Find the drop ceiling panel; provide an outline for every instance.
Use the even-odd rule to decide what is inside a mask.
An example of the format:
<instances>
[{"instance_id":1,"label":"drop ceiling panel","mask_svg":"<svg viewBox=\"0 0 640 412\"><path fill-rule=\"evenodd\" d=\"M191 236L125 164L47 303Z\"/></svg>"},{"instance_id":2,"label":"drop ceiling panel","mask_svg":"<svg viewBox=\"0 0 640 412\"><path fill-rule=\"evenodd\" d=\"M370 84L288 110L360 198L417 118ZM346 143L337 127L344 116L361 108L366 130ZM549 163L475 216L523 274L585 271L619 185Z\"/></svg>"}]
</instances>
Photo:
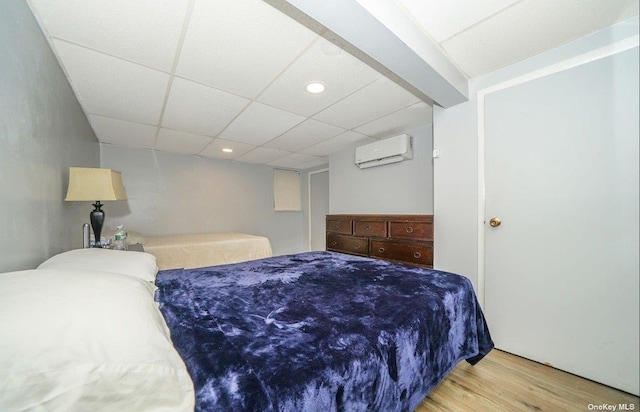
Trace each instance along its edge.
<instances>
[{"instance_id":1,"label":"drop ceiling panel","mask_svg":"<svg viewBox=\"0 0 640 412\"><path fill-rule=\"evenodd\" d=\"M277 159L285 156L291 154L290 152L276 149L271 149L262 147L258 147L244 155L237 158L238 161L250 163L267 164Z\"/></svg>"},{"instance_id":2,"label":"drop ceiling panel","mask_svg":"<svg viewBox=\"0 0 640 412\"><path fill-rule=\"evenodd\" d=\"M471 77L476 77L553 48L624 19L632 16L625 15L632 0L566 0L562 1L544 0L523 0L456 36L446 41L442 45L446 51L458 64L461 69Z\"/></svg>"},{"instance_id":3,"label":"drop ceiling panel","mask_svg":"<svg viewBox=\"0 0 640 412\"><path fill-rule=\"evenodd\" d=\"M241 97L190 81L179 78L174 78L164 115L162 121L163 126L173 129L208 136L217 136L250 102L249 100Z\"/></svg>"},{"instance_id":4,"label":"drop ceiling panel","mask_svg":"<svg viewBox=\"0 0 640 412\"><path fill-rule=\"evenodd\" d=\"M318 158L314 160L307 162L298 164L298 166L294 168L298 169L303 170L324 165L328 166L329 165L329 161L328 157L324 157L322 158Z\"/></svg>"},{"instance_id":5,"label":"drop ceiling panel","mask_svg":"<svg viewBox=\"0 0 640 412\"><path fill-rule=\"evenodd\" d=\"M176 73L181 76L202 82L248 98L254 98L317 37L315 33L284 15L261 0L243 0L239 1L196 1L184 42Z\"/></svg>"},{"instance_id":6,"label":"drop ceiling panel","mask_svg":"<svg viewBox=\"0 0 640 412\"><path fill-rule=\"evenodd\" d=\"M214 140L210 137L168 129L161 128L158 134L155 146L156 149L179 154L197 154Z\"/></svg>"},{"instance_id":7,"label":"drop ceiling panel","mask_svg":"<svg viewBox=\"0 0 640 412\"><path fill-rule=\"evenodd\" d=\"M337 46L338 42L320 38L277 79L268 87L258 100L271 105L306 116L310 116L325 108L382 76L380 74L359 60L347 53ZM319 81L325 85L326 89L323 93L315 95L305 91L306 85L314 81Z\"/></svg>"},{"instance_id":8,"label":"drop ceiling panel","mask_svg":"<svg viewBox=\"0 0 640 412\"><path fill-rule=\"evenodd\" d=\"M260 145L287 131L299 123L305 120L304 117L256 102L254 102L237 117L219 136L224 139L256 145Z\"/></svg>"},{"instance_id":9,"label":"drop ceiling panel","mask_svg":"<svg viewBox=\"0 0 640 412\"><path fill-rule=\"evenodd\" d=\"M213 158L224 159L235 159L243 155L256 148L256 146L243 143L229 141L222 139L216 139L209 144L206 148L199 153L199 155ZM232 149L232 152L224 152L223 149Z\"/></svg>"},{"instance_id":10,"label":"drop ceiling panel","mask_svg":"<svg viewBox=\"0 0 640 412\"><path fill-rule=\"evenodd\" d=\"M436 42L441 42L477 23L489 17L493 14L515 3L520 0L459 0L437 1L411 0L395 0L405 7L414 18L430 35Z\"/></svg>"},{"instance_id":11,"label":"drop ceiling panel","mask_svg":"<svg viewBox=\"0 0 640 412\"><path fill-rule=\"evenodd\" d=\"M152 126L109 118L95 115L88 115L88 119L99 141L103 143L107 143L132 148L153 148L155 143L157 128Z\"/></svg>"},{"instance_id":12,"label":"drop ceiling panel","mask_svg":"<svg viewBox=\"0 0 640 412\"><path fill-rule=\"evenodd\" d=\"M398 110L402 109L412 104L416 103L420 100L412 94L385 77L382 77L372 83L349 96L332 106L315 115L314 118L347 129L351 129L357 127Z\"/></svg>"},{"instance_id":13,"label":"drop ceiling panel","mask_svg":"<svg viewBox=\"0 0 640 412\"><path fill-rule=\"evenodd\" d=\"M274 161L268 163L268 165L276 167L281 167L297 169L305 169L329 163L328 162L328 159L320 157L313 156L296 153L294 153L278 159Z\"/></svg>"},{"instance_id":14,"label":"drop ceiling panel","mask_svg":"<svg viewBox=\"0 0 640 412\"><path fill-rule=\"evenodd\" d=\"M432 123L432 108L352 55L368 61L363 52L341 44L340 39L287 2L264 0L55 0L27 0L65 73L100 142L255 163L277 162L281 167L303 168L322 160L300 158L300 154L320 157L380 138L402 133ZM454 64L473 78L540 53L638 14L638 0L459 0L443 1L393 0L424 29L424 42L438 42ZM313 97L303 89L310 80L321 81L328 87L324 93ZM220 151L226 145L235 149L230 155Z\"/></svg>"},{"instance_id":15,"label":"drop ceiling panel","mask_svg":"<svg viewBox=\"0 0 640 412\"><path fill-rule=\"evenodd\" d=\"M419 102L399 111L393 113L373 121L353 130L362 134L376 138L383 138L398 135L419 127L423 125L432 123L432 107L423 102Z\"/></svg>"},{"instance_id":16,"label":"drop ceiling panel","mask_svg":"<svg viewBox=\"0 0 640 412\"><path fill-rule=\"evenodd\" d=\"M168 72L171 70L187 6L188 0L174 0L142 1L118 0L103 1L99 0L58 0L54 1L44 0L30 0L49 35L129 60Z\"/></svg>"},{"instance_id":17,"label":"drop ceiling panel","mask_svg":"<svg viewBox=\"0 0 640 412\"><path fill-rule=\"evenodd\" d=\"M54 40L53 43L80 103L88 114L95 114L130 121L148 124L157 124L163 103L169 79L169 75L165 73L103 54L59 40Z\"/></svg>"},{"instance_id":18,"label":"drop ceiling panel","mask_svg":"<svg viewBox=\"0 0 640 412\"><path fill-rule=\"evenodd\" d=\"M345 131L344 129L312 119L308 119L282 135L270 141L263 146L267 147L292 151L297 151L339 134Z\"/></svg>"},{"instance_id":19,"label":"drop ceiling panel","mask_svg":"<svg viewBox=\"0 0 640 412\"><path fill-rule=\"evenodd\" d=\"M373 142L375 139L369 137L353 131L348 131L335 137L328 139L301 151L301 153L317 156L327 156L333 153L347 149L357 144L365 144Z\"/></svg>"}]
</instances>

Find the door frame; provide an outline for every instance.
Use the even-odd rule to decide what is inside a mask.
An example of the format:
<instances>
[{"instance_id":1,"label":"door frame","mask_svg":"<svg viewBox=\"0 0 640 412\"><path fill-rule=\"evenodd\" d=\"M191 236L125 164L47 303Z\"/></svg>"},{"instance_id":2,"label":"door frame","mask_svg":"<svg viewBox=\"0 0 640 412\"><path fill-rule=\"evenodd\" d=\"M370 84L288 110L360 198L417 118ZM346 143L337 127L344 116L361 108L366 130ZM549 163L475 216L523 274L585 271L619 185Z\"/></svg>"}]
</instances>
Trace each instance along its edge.
<instances>
[{"instance_id":1,"label":"door frame","mask_svg":"<svg viewBox=\"0 0 640 412\"><path fill-rule=\"evenodd\" d=\"M489 94L579 66L614 55L639 46L639 36L635 35L619 41L556 63L551 65L488 87L478 90L476 94L477 125L478 137L478 175L477 240L478 244L477 265L477 280L478 288L477 295L480 306L484 307L485 296L486 242L486 226L485 222L486 208L485 187L486 189L485 160L485 97Z\"/></svg>"},{"instance_id":2,"label":"door frame","mask_svg":"<svg viewBox=\"0 0 640 412\"><path fill-rule=\"evenodd\" d=\"M319 170L313 171L308 173L307 183L308 193L308 209L307 207L308 212L307 216L308 224L308 250L311 251L311 234L312 236L311 228L312 224L311 223L311 175L327 172L331 172L329 168L324 168Z\"/></svg>"}]
</instances>

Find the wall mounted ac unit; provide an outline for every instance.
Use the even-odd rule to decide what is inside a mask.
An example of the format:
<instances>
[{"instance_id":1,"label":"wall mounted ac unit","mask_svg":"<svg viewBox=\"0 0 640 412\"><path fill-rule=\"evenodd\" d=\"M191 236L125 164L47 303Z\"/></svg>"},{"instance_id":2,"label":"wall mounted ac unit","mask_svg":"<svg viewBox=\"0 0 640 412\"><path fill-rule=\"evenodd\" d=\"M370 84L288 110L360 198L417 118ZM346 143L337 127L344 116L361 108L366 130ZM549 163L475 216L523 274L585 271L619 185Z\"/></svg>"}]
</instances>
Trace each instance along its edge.
<instances>
[{"instance_id":1,"label":"wall mounted ac unit","mask_svg":"<svg viewBox=\"0 0 640 412\"><path fill-rule=\"evenodd\" d=\"M361 169L393 163L402 161L406 159L412 159L413 155L411 137L405 134L383 139L363 146L355 148L355 164Z\"/></svg>"}]
</instances>

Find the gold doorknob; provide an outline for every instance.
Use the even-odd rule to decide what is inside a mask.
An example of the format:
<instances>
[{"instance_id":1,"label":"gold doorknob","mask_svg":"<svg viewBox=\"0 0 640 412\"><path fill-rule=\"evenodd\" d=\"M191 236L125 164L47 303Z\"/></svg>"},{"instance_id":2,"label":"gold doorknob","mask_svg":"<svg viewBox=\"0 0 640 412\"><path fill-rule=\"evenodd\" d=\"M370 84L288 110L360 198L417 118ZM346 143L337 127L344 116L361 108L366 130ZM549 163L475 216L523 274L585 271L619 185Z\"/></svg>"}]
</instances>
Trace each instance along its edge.
<instances>
[{"instance_id":1,"label":"gold doorknob","mask_svg":"<svg viewBox=\"0 0 640 412\"><path fill-rule=\"evenodd\" d=\"M496 217L492 217L489 222L491 227L497 227L501 225L501 219L500 219Z\"/></svg>"}]
</instances>

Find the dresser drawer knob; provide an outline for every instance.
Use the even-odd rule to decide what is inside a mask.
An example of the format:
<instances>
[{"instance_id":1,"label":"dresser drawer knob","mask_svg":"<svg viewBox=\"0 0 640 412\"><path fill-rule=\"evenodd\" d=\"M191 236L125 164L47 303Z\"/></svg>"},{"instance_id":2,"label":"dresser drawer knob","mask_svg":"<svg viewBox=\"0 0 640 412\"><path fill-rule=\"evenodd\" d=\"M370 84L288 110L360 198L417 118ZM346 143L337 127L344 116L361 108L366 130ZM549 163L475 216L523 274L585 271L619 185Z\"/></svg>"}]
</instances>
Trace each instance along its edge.
<instances>
[{"instance_id":1,"label":"dresser drawer knob","mask_svg":"<svg viewBox=\"0 0 640 412\"><path fill-rule=\"evenodd\" d=\"M355 249L359 249L360 248L360 244L356 243L354 243L354 247Z\"/></svg>"},{"instance_id":2,"label":"dresser drawer knob","mask_svg":"<svg viewBox=\"0 0 640 412\"><path fill-rule=\"evenodd\" d=\"M369 225L367 225L365 229L368 231L372 230L371 229L371 226Z\"/></svg>"},{"instance_id":3,"label":"dresser drawer knob","mask_svg":"<svg viewBox=\"0 0 640 412\"><path fill-rule=\"evenodd\" d=\"M411 227L407 227L406 230L407 233L411 233L413 232L413 228Z\"/></svg>"},{"instance_id":4,"label":"dresser drawer knob","mask_svg":"<svg viewBox=\"0 0 640 412\"><path fill-rule=\"evenodd\" d=\"M384 253L385 249L382 247L381 246L378 250L379 253Z\"/></svg>"},{"instance_id":5,"label":"dresser drawer knob","mask_svg":"<svg viewBox=\"0 0 640 412\"><path fill-rule=\"evenodd\" d=\"M415 259L419 259L421 257L421 253L419 252L415 252L413 255L413 256Z\"/></svg>"},{"instance_id":6,"label":"dresser drawer knob","mask_svg":"<svg viewBox=\"0 0 640 412\"><path fill-rule=\"evenodd\" d=\"M340 228L341 227L341 223L335 223L335 228Z\"/></svg>"},{"instance_id":7,"label":"dresser drawer knob","mask_svg":"<svg viewBox=\"0 0 640 412\"><path fill-rule=\"evenodd\" d=\"M338 245L337 244L337 241L333 241L332 244L334 246Z\"/></svg>"}]
</instances>

